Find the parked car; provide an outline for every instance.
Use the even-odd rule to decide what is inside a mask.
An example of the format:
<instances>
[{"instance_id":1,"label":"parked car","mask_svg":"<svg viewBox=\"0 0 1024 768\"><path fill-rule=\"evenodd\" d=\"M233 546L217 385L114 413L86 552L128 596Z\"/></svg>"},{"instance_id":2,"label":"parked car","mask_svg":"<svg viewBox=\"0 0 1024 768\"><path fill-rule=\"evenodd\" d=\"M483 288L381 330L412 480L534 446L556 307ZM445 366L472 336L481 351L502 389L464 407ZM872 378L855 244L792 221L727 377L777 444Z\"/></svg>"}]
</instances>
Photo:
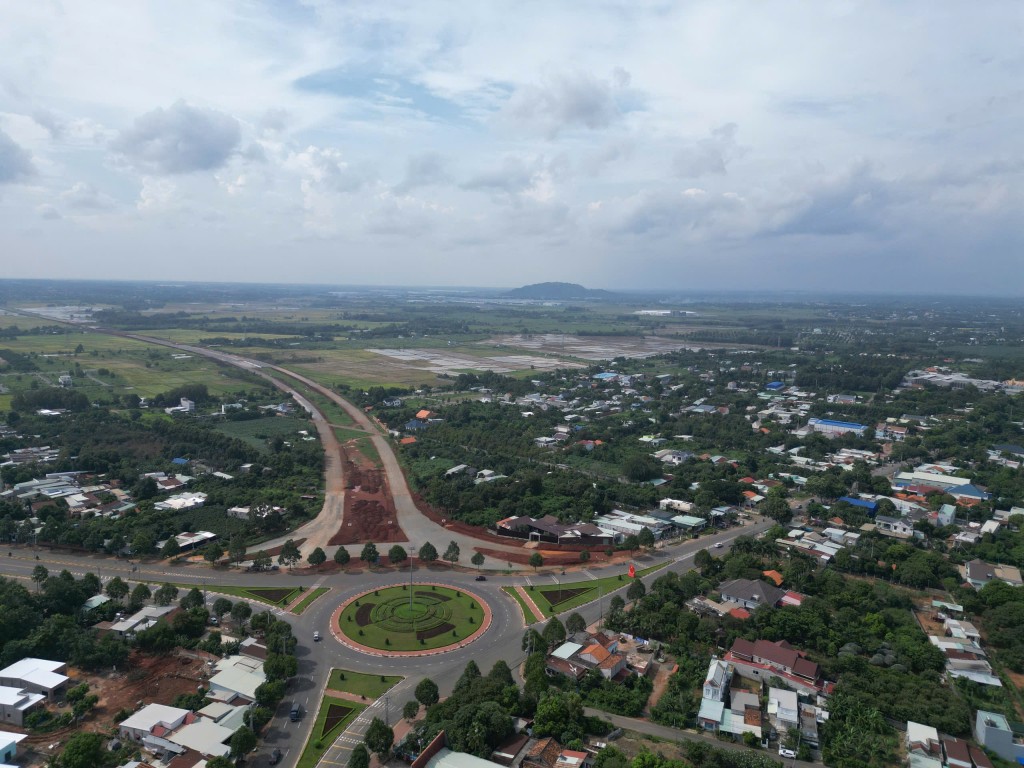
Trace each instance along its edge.
<instances>
[{"instance_id":1,"label":"parked car","mask_svg":"<svg viewBox=\"0 0 1024 768\"><path fill-rule=\"evenodd\" d=\"M486 576L482 575L478 575L475 577L475 581L482 582L482 581L486 581Z\"/></svg>"},{"instance_id":2,"label":"parked car","mask_svg":"<svg viewBox=\"0 0 1024 768\"><path fill-rule=\"evenodd\" d=\"M315 631L313 634L313 638L314 642L319 642L321 639L321 635L319 631Z\"/></svg>"},{"instance_id":3,"label":"parked car","mask_svg":"<svg viewBox=\"0 0 1024 768\"><path fill-rule=\"evenodd\" d=\"M779 756L786 758L796 759L796 752L790 748L780 747L778 751Z\"/></svg>"}]
</instances>

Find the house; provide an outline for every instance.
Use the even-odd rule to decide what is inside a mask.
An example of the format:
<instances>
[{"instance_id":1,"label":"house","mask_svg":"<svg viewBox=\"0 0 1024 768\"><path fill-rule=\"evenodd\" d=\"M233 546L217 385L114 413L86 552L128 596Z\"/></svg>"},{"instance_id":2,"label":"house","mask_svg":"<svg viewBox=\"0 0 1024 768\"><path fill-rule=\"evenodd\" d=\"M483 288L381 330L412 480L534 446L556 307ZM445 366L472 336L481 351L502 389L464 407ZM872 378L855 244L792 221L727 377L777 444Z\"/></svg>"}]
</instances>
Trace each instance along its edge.
<instances>
[{"instance_id":1,"label":"house","mask_svg":"<svg viewBox=\"0 0 1024 768\"><path fill-rule=\"evenodd\" d=\"M24 734L20 734L3 731L0 731L0 765L7 766L11 765L14 761L17 751L17 744L28 736Z\"/></svg>"},{"instance_id":2,"label":"house","mask_svg":"<svg viewBox=\"0 0 1024 768\"><path fill-rule=\"evenodd\" d=\"M160 619L169 620L175 612L180 609L176 606L154 606L144 607L131 616L104 627L108 631L123 637L141 632L157 624Z\"/></svg>"},{"instance_id":3,"label":"house","mask_svg":"<svg viewBox=\"0 0 1024 768\"><path fill-rule=\"evenodd\" d=\"M779 730L786 729L795 729L799 727L799 707L797 695L794 691L769 686L768 697L768 716L774 716Z\"/></svg>"},{"instance_id":4,"label":"house","mask_svg":"<svg viewBox=\"0 0 1024 768\"><path fill-rule=\"evenodd\" d=\"M521 764L522 768L555 768L559 757L564 749L554 737L548 737L539 740L529 749Z\"/></svg>"},{"instance_id":5,"label":"house","mask_svg":"<svg viewBox=\"0 0 1024 768\"><path fill-rule=\"evenodd\" d=\"M119 736L124 741L133 741L141 744L145 738L152 734L163 736L182 725L189 714L189 710L160 704L149 704L133 714L119 724Z\"/></svg>"},{"instance_id":6,"label":"house","mask_svg":"<svg viewBox=\"0 0 1024 768\"><path fill-rule=\"evenodd\" d=\"M1015 730L1004 715L982 710L977 710L974 731L975 738L978 743L1000 757L1011 762L1021 763L1024 759L1024 729Z\"/></svg>"},{"instance_id":7,"label":"house","mask_svg":"<svg viewBox=\"0 0 1024 768\"><path fill-rule=\"evenodd\" d=\"M228 694L240 695L253 700L256 698L256 690L266 679L262 662L249 656L238 655L219 660L215 666L216 674L208 680L211 693L219 691Z\"/></svg>"},{"instance_id":8,"label":"house","mask_svg":"<svg viewBox=\"0 0 1024 768\"><path fill-rule=\"evenodd\" d=\"M926 757L941 758L941 749L938 732L934 727L921 724L908 720L906 731L905 741L908 754L918 754Z\"/></svg>"},{"instance_id":9,"label":"house","mask_svg":"<svg viewBox=\"0 0 1024 768\"><path fill-rule=\"evenodd\" d=\"M816 695L824 690L824 686L819 680L819 666L805 657L785 641L772 642L762 639L752 642L738 637L723 659L733 665L736 674L744 678L758 682L765 682L776 676L801 694Z\"/></svg>"},{"instance_id":10,"label":"house","mask_svg":"<svg viewBox=\"0 0 1024 768\"><path fill-rule=\"evenodd\" d=\"M1019 568L1007 565L991 565L979 559L975 559L958 568L965 581L977 590L981 589L985 584L994 579L998 579L1012 586L1024 586Z\"/></svg>"},{"instance_id":11,"label":"house","mask_svg":"<svg viewBox=\"0 0 1024 768\"><path fill-rule=\"evenodd\" d=\"M967 742L964 740L948 736L944 736L940 740L945 758L945 765L949 768L974 768L971 758Z\"/></svg>"},{"instance_id":12,"label":"house","mask_svg":"<svg viewBox=\"0 0 1024 768\"><path fill-rule=\"evenodd\" d=\"M555 768L592 768L594 758L589 752L564 749L559 753L555 763Z\"/></svg>"},{"instance_id":13,"label":"house","mask_svg":"<svg viewBox=\"0 0 1024 768\"><path fill-rule=\"evenodd\" d=\"M0 723L21 727L24 725L24 718L31 710L44 701L45 696L39 693L28 692L19 687L12 687L0 684Z\"/></svg>"},{"instance_id":14,"label":"house","mask_svg":"<svg viewBox=\"0 0 1024 768\"><path fill-rule=\"evenodd\" d=\"M913 526L903 519L877 515L875 519L875 531L881 534L898 538L913 538L914 532Z\"/></svg>"},{"instance_id":15,"label":"house","mask_svg":"<svg viewBox=\"0 0 1024 768\"><path fill-rule=\"evenodd\" d=\"M713 656L704 682L702 698L708 700L719 702L724 701L732 680L733 670L729 664Z\"/></svg>"},{"instance_id":16,"label":"house","mask_svg":"<svg viewBox=\"0 0 1024 768\"><path fill-rule=\"evenodd\" d=\"M198 718L193 722L187 723L165 737L170 742L184 748L193 750L206 757L219 756L227 756L231 750L227 743L234 731L205 718Z\"/></svg>"},{"instance_id":17,"label":"house","mask_svg":"<svg viewBox=\"0 0 1024 768\"><path fill-rule=\"evenodd\" d=\"M65 662L53 661L29 657L21 660L0 671L0 685L20 688L31 693L36 693L52 699L65 688L69 677L63 673L67 670Z\"/></svg>"},{"instance_id":18,"label":"house","mask_svg":"<svg viewBox=\"0 0 1024 768\"><path fill-rule=\"evenodd\" d=\"M746 609L753 610L764 605L774 607L785 595L784 591L762 581L746 579L737 579L721 585L719 589L723 601L733 602Z\"/></svg>"}]
</instances>

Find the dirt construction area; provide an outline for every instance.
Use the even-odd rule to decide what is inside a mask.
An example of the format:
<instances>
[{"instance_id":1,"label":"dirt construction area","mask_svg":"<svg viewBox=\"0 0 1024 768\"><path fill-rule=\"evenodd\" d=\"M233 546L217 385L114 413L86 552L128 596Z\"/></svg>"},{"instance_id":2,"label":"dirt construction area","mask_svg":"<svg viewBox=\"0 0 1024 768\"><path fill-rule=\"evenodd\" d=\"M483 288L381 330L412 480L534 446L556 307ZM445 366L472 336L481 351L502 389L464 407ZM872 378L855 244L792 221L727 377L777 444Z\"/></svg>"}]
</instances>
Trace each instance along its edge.
<instances>
[{"instance_id":1,"label":"dirt construction area","mask_svg":"<svg viewBox=\"0 0 1024 768\"><path fill-rule=\"evenodd\" d=\"M398 524L397 516L383 469L374 466L354 445L354 440L340 445L344 460L345 494L343 515L341 527L329 540L330 545L343 545L370 542L385 543L389 542L406 541L407 537Z\"/></svg>"},{"instance_id":2,"label":"dirt construction area","mask_svg":"<svg viewBox=\"0 0 1024 768\"><path fill-rule=\"evenodd\" d=\"M28 736L22 744L46 755L50 745L65 742L73 733L83 730L89 732L109 731L115 724L115 717L121 710L134 711L141 705L152 703L171 705L178 695L195 693L198 687L206 682L208 668L204 659L178 655L152 656L133 653L128 662L126 671L97 674L76 673L68 687L76 686L84 682L90 684L90 692L99 696L97 705L82 723L57 731ZM67 705L57 707L57 713L67 711ZM208 654L193 654L206 658Z\"/></svg>"}]
</instances>

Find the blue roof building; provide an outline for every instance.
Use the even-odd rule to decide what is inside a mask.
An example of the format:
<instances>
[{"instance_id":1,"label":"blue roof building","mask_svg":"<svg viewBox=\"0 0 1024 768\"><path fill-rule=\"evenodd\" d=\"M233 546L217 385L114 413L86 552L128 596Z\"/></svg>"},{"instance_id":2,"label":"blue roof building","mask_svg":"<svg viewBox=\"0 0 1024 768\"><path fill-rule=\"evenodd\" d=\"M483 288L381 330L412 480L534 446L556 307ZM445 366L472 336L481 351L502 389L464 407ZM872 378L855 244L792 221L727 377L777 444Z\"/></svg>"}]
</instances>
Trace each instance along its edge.
<instances>
[{"instance_id":1,"label":"blue roof building","mask_svg":"<svg viewBox=\"0 0 1024 768\"><path fill-rule=\"evenodd\" d=\"M172 459L170 463L177 465L188 465L189 460L185 458L178 457Z\"/></svg>"},{"instance_id":2,"label":"blue roof building","mask_svg":"<svg viewBox=\"0 0 1024 768\"><path fill-rule=\"evenodd\" d=\"M877 511L879 506L877 502L869 501L862 499L849 496L845 496L837 500L845 503L868 510L872 515Z\"/></svg>"},{"instance_id":3,"label":"blue roof building","mask_svg":"<svg viewBox=\"0 0 1024 768\"><path fill-rule=\"evenodd\" d=\"M774 381L766 384L766 389L773 390L780 390L784 388L784 383L779 381Z\"/></svg>"}]
</instances>

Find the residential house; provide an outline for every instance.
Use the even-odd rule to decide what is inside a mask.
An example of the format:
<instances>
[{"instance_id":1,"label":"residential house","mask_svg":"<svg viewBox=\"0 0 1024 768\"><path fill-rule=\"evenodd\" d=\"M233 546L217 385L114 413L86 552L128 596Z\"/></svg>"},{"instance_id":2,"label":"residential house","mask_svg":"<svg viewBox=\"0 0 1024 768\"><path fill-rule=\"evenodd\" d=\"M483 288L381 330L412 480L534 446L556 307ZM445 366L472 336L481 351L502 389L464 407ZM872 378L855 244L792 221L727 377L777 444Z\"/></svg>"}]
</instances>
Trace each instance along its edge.
<instances>
[{"instance_id":1,"label":"residential house","mask_svg":"<svg viewBox=\"0 0 1024 768\"><path fill-rule=\"evenodd\" d=\"M218 661L216 665L216 674L208 680L211 692L221 691L226 694L235 694L254 700L257 688L266 681L262 661L245 655L236 655Z\"/></svg>"},{"instance_id":2,"label":"residential house","mask_svg":"<svg viewBox=\"0 0 1024 768\"><path fill-rule=\"evenodd\" d=\"M824 685L820 682L818 665L804 657L802 653L783 641L772 642L761 639L753 642L738 637L723 659L734 666L735 673L746 679L762 682L778 677L801 694L816 695L824 690Z\"/></svg>"},{"instance_id":3,"label":"residential house","mask_svg":"<svg viewBox=\"0 0 1024 768\"><path fill-rule=\"evenodd\" d=\"M109 624L102 622L96 626L100 629L111 632L121 637L126 637L141 632L154 626L162 619L168 621L172 618L173 614L179 610L178 606L171 605L167 606L158 606L154 605L144 607L131 616Z\"/></svg>"},{"instance_id":4,"label":"residential house","mask_svg":"<svg viewBox=\"0 0 1024 768\"><path fill-rule=\"evenodd\" d=\"M1015 730L1004 715L982 710L977 710L974 731L975 738L979 744L1007 761L1019 763L1024 763L1024 729Z\"/></svg>"},{"instance_id":5,"label":"residential house","mask_svg":"<svg viewBox=\"0 0 1024 768\"><path fill-rule=\"evenodd\" d=\"M537 741L527 752L521 763L522 768L556 768L557 760L563 749L560 743L553 737L546 737Z\"/></svg>"},{"instance_id":6,"label":"residential house","mask_svg":"<svg viewBox=\"0 0 1024 768\"><path fill-rule=\"evenodd\" d=\"M63 674L67 668L65 662L53 661L28 657L20 660L0 671L0 685L19 688L32 693L36 693L52 699L58 694L63 691L69 679L67 675Z\"/></svg>"},{"instance_id":7,"label":"residential house","mask_svg":"<svg viewBox=\"0 0 1024 768\"><path fill-rule=\"evenodd\" d=\"M719 702L724 701L732 680L733 670L729 664L716 657L712 657L703 687L703 699Z\"/></svg>"},{"instance_id":8,"label":"residential house","mask_svg":"<svg viewBox=\"0 0 1024 768\"><path fill-rule=\"evenodd\" d=\"M0 684L0 723L21 727L24 725L25 716L34 708L45 700L44 694L30 692L18 687L12 687Z\"/></svg>"},{"instance_id":9,"label":"residential house","mask_svg":"<svg viewBox=\"0 0 1024 768\"><path fill-rule=\"evenodd\" d=\"M149 704L136 712L120 723L118 729L120 738L124 741L130 741L141 743L150 735L156 735L162 737L182 725L190 713L189 710L160 704Z\"/></svg>"},{"instance_id":10,"label":"residential house","mask_svg":"<svg viewBox=\"0 0 1024 768\"><path fill-rule=\"evenodd\" d=\"M881 534L898 538L912 538L914 534L914 529L908 522L902 519L879 515L875 517L875 531Z\"/></svg>"},{"instance_id":11,"label":"residential house","mask_svg":"<svg viewBox=\"0 0 1024 768\"><path fill-rule=\"evenodd\" d=\"M941 758L941 747L938 732L934 727L917 723L912 721L908 721L906 730L905 741L908 754L919 754L926 757Z\"/></svg>"},{"instance_id":12,"label":"residential house","mask_svg":"<svg viewBox=\"0 0 1024 768\"><path fill-rule=\"evenodd\" d=\"M763 581L746 579L738 579L722 584L719 589L722 601L735 603L744 608L752 610L765 605L773 607L786 595L784 591Z\"/></svg>"},{"instance_id":13,"label":"residential house","mask_svg":"<svg viewBox=\"0 0 1024 768\"><path fill-rule=\"evenodd\" d=\"M0 765L5 766L10 766L14 761L17 751L17 744L28 736L24 734L20 734L8 732L0 730Z\"/></svg>"},{"instance_id":14,"label":"residential house","mask_svg":"<svg viewBox=\"0 0 1024 768\"><path fill-rule=\"evenodd\" d=\"M795 729L799 727L799 706L796 692L775 687L769 687L768 696L768 707L767 711L770 717L774 717L778 729L781 734L783 729Z\"/></svg>"},{"instance_id":15,"label":"residential house","mask_svg":"<svg viewBox=\"0 0 1024 768\"><path fill-rule=\"evenodd\" d=\"M945 758L945 764L947 768L974 768L967 742L964 740L947 736L943 736L940 740Z\"/></svg>"},{"instance_id":16,"label":"residential house","mask_svg":"<svg viewBox=\"0 0 1024 768\"><path fill-rule=\"evenodd\" d=\"M1018 568L1007 565L991 565L979 559L975 559L958 568L965 581L977 590L981 589L985 584L994 579L998 579L1012 586L1022 586L1021 572Z\"/></svg>"}]
</instances>

